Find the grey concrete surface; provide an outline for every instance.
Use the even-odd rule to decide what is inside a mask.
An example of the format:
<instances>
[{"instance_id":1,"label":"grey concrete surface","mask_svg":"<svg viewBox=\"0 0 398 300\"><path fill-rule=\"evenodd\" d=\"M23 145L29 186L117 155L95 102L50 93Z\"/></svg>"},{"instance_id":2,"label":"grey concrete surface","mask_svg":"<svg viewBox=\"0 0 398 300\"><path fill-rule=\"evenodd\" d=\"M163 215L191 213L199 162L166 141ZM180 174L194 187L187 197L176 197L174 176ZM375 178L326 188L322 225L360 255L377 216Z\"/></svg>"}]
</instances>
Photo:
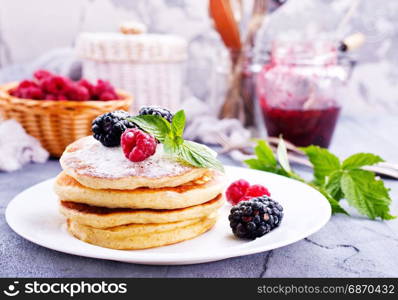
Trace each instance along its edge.
<instances>
[{"instance_id":1,"label":"grey concrete surface","mask_svg":"<svg viewBox=\"0 0 398 300\"><path fill-rule=\"evenodd\" d=\"M50 250L34 244L20 237L9 228L5 221L4 214L6 206L13 197L26 188L45 179L55 176L60 170L57 160L52 160L43 165L29 165L19 171L12 173L0 173L0 276L5 277L23 276L28 277L201 277L371 277L398 277L398 220L386 222L369 220L355 215L350 217L339 215L333 216L330 222L317 233L299 242L272 251L205 264L181 266L148 266L93 259L70 255ZM339 122L331 150L342 157L359 151L377 153L390 162L398 162L398 141L396 140L398 121L393 115L360 120L345 118ZM386 184L390 187L393 198L392 213L398 215L398 181L387 180ZM233 164L230 160L224 157L224 163Z\"/></svg>"}]
</instances>

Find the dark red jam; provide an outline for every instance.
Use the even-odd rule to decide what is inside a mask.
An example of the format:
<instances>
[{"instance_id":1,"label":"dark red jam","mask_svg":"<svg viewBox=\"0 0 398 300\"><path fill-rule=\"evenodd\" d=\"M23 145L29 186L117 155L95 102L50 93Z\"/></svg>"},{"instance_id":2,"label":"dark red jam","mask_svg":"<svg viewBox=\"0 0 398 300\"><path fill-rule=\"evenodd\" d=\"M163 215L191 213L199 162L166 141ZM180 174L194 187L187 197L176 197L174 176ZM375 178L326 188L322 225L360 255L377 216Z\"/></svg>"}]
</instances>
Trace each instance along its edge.
<instances>
[{"instance_id":1,"label":"dark red jam","mask_svg":"<svg viewBox=\"0 0 398 300\"><path fill-rule=\"evenodd\" d=\"M264 117L267 130L269 136L278 137L280 134L285 139L298 146L316 145L327 148L330 144L335 127L340 111L340 107L329 107L322 109L315 109L303 110L287 109L267 106L263 101L262 106L262 110Z\"/></svg>"}]
</instances>

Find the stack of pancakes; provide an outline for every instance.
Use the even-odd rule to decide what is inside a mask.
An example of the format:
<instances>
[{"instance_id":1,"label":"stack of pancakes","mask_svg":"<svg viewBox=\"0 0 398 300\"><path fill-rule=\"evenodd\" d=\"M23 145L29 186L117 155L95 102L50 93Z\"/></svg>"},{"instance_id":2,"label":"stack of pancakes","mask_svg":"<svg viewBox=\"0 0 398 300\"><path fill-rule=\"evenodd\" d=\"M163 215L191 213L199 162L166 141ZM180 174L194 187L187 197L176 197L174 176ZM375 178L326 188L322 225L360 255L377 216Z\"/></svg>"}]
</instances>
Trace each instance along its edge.
<instances>
[{"instance_id":1,"label":"stack of pancakes","mask_svg":"<svg viewBox=\"0 0 398 300\"><path fill-rule=\"evenodd\" d=\"M215 224L218 210L223 204L222 192L224 187L223 175L217 171L184 165L163 152L162 145L158 145L156 154L142 162L134 163L125 158L120 147L106 148L92 137L85 137L68 146L60 160L63 170L56 179L54 189L60 200L60 211L67 219L67 225L69 232L79 239L95 245L116 249L143 249L171 244L193 238L207 231Z\"/></svg>"}]
</instances>

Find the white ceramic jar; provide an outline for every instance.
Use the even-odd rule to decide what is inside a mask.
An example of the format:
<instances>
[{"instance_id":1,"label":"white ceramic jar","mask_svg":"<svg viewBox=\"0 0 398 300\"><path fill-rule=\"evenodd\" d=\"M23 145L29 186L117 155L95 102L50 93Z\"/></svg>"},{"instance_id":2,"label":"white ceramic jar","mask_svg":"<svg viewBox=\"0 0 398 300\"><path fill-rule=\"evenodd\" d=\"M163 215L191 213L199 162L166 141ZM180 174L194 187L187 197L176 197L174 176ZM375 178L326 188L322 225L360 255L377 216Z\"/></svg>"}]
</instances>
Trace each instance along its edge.
<instances>
[{"instance_id":1,"label":"white ceramic jar","mask_svg":"<svg viewBox=\"0 0 398 300\"><path fill-rule=\"evenodd\" d=\"M185 40L177 36L162 34L125 34L124 33L82 33L77 37L76 50L78 57L82 59L83 65L83 77L89 80L103 79L108 80L116 87L129 91L133 95L134 103L132 110L137 111L142 105L156 105L175 110L179 109L181 95L183 71L183 63L187 57L187 44Z\"/></svg>"}]
</instances>

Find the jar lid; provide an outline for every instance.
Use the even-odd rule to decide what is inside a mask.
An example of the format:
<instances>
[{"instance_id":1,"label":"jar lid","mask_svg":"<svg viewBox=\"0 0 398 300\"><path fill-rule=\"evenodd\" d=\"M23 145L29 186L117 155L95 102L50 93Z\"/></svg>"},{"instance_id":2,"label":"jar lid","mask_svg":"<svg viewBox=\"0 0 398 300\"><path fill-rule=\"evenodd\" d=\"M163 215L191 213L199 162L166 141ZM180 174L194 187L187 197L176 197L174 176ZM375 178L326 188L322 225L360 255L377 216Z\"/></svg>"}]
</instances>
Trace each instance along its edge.
<instances>
[{"instance_id":1,"label":"jar lid","mask_svg":"<svg viewBox=\"0 0 398 300\"><path fill-rule=\"evenodd\" d=\"M76 42L76 50L78 57L97 61L112 62L176 62L186 60L187 56L187 42L182 38L177 36L166 34L148 34L144 33L134 34L126 34L113 32L105 33L90 33L86 32L79 35Z\"/></svg>"}]
</instances>

